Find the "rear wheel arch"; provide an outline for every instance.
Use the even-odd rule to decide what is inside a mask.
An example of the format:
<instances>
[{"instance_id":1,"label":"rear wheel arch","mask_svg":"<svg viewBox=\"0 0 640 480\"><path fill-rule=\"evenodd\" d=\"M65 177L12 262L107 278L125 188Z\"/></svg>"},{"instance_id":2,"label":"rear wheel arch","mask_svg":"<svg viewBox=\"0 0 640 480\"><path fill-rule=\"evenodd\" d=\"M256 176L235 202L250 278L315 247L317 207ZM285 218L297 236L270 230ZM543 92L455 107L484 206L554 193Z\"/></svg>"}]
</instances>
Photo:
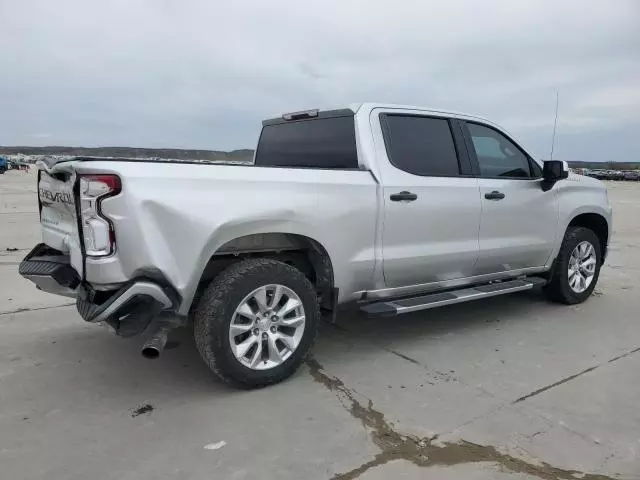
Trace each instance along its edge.
<instances>
[{"instance_id":1,"label":"rear wheel arch","mask_svg":"<svg viewBox=\"0 0 640 480\"><path fill-rule=\"evenodd\" d=\"M322 308L332 310L335 306L335 300L334 288L335 284L333 264L325 247L316 240L304 235L290 233L272 232L246 235L235 238L225 243L212 254L204 268L200 278L198 288L191 304L192 309L197 303L200 296L206 285L223 271L231 265L247 258L262 258L275 259L292 266L303 272L315 287L321 300Z\"/></svg>"},{"instance_id":2,"label":"rear wheel arch","mask_svg":"<svg viewBox=\"0 0 640 480\"><path fill-rule=\"evenodd\" d=\"M257 388L282 381L294 373L307 356L315 342L320 322L320 312L313 285L301 271L278 260L257 257L242 259L227 268L211 281L199 299L193 313L194 327L193 332L197 348L208 367L224 381L243 388ZM288 310L282 313L285 306L278 301L284 297L284 303L288 305L287 294L296 299L298 305L293 307L302 311ZM261 308L253 295L259 291L265 292ZM285 322L294 320L299 337L291 330L293 325ZM247 307L242 309L239 318L238 313L241 306ZM279 288L281 296L275 296ZM254 303L246 302L249 297ZM297 318L286 317L290 314ZM267 287L272 295L267 294Z\"/></svg>"}]
</instances>

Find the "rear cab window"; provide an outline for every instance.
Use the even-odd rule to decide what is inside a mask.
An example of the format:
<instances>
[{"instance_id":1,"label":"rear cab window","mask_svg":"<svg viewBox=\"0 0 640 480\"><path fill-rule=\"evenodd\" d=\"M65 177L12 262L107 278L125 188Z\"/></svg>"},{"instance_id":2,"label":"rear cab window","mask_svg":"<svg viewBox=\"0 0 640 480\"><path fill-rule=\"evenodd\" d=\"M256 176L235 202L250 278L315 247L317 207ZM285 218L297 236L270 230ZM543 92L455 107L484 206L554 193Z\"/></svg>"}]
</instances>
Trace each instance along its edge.
<instances>
[{"instance_id":1,"label":"rear cab window","mask_svg":"<svg viewBox=\"0 0 640 480\"><path fill-rule=\"evenodd\" d=\"M453 134L449 120L445 118L403 114L381 114L381 122L385 145L390 162L397 168L413 175L426 176L456 177L460 175L460 167Z\"/></svg>"},{"instance_id":2,"label":"rear cab window","mask_svg":"<svg viewBox=\"0 0 640 480\"><path fill-rule=\"evenodd\" d=\"M358 163L353 110L333 110L320 112L316 111L302 112L298 114L286 114L282 117L264 121L255 156L255 166L314 168L339 169L358 169Z\"/></svg>"}]
</instances>

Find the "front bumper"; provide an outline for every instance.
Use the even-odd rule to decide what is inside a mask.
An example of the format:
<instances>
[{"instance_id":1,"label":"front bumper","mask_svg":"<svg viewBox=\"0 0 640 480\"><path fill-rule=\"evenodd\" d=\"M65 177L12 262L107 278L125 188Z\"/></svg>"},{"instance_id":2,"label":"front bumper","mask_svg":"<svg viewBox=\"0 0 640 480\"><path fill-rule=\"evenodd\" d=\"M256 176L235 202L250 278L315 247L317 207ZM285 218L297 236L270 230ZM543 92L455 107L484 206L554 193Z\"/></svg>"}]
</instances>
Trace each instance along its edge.
<instances>
[{"instance_id":1,"label":"front bumper","mask_svg":"<svg viewBox=\"0 0 640 480\"><path fill-rule=\"evenodd\" d=\"M95 292L89 284L83 283L71 265L68 256L43 244L39 244L24 258L19 267L19 273L36 284L38 289L55 294L75 297L78 312L84 320L92 323L105 322L113 328L116 334L127 337L143 333L153 318L163 311L173 311L176 303L172 289L145 278L136 279L126 283L116 290L105 292Z\"/></svg>"}]
</instances>

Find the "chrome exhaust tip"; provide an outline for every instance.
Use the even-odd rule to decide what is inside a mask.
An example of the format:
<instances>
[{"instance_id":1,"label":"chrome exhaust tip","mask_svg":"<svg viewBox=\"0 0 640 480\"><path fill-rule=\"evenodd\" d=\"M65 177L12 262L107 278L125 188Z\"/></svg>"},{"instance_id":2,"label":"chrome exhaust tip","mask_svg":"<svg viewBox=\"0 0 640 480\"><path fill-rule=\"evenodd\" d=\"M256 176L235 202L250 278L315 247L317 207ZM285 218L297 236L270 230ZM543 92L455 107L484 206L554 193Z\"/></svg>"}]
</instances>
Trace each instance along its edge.
<instances>
[{"instance_id":1,"label":"chrome exhaust tip","mask_svg":"<svg viewBox=\"0 0 640 480\"><path fill-rule=\"evenodd\" d=\"M157 359L160 355L164 348L167 342L168 335L169 329L165 327L161 327L152 335L149 338L142 346L141 353L144 358L151 359Z\"/></svg>"}]
</instances>

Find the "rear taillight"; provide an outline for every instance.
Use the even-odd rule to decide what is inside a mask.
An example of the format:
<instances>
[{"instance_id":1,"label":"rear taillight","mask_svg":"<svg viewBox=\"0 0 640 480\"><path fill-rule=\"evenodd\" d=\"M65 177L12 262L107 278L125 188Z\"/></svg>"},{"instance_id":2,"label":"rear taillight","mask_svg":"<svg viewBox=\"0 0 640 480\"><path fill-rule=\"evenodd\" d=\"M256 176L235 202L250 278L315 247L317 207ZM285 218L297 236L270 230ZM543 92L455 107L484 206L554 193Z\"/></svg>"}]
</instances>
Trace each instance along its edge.
<instances>
[{"instance_id":1,"label":"rear taillight","mask_svg":"<svg viewBox=\"0 0 640 480\"><path fill-rule=\"evenodd\" d=\"M86 255L97 257L111 255L115 250L115 232L112 222L101 212L101 204L104 199L118 194L121 190L121 185L119 177L115 175L81 175L79 182L79 191L81 222L84 245Z\"/></svg>"}]
</instances>

